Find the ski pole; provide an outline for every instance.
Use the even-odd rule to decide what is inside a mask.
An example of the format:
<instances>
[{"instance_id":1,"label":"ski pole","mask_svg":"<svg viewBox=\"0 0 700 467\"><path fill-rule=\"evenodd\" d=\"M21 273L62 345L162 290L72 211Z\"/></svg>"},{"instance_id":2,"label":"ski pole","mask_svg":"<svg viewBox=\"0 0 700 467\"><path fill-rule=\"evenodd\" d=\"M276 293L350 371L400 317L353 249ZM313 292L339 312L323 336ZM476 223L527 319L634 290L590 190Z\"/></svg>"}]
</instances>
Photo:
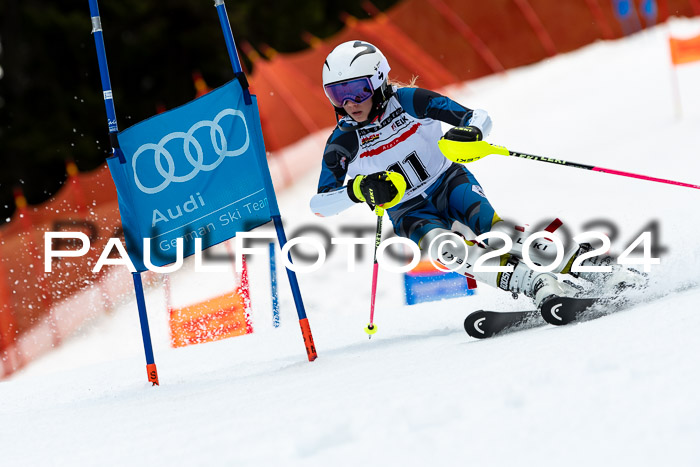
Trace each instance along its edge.
<instances>
[{"instance_id":1,"label":"ski pole","mask_svg":"<svg viewBox=\"0 0 700 467\"><path fill-rule=\"evenodd\" d=\"M454 162L463 163L473 162L489 155L494 154L516 157L531 160L535 160L554 164L616 175L697 189L700 189L700 186L682 182L653 177L639 174L589 165L542 156L513 151L511 151L504 147L491 144L485 141L466 142L454 141L442 138L438 143L441 150L446 157Z\"/></svg>"},{"instance_id":2,"label":"ski pole","mask_svg":"<svg viewBox=\"0 0 700 467\"><path fill-rule=\"evenodd\" d=\"M382 223L384 212L384 207L376 206L374 211L377 216L377 224L375 242L373 266L373 273L371 293L370 312L370 319L369 324L365 327L365 331L371 340L372 335L376 333L377 329L376 325L373 322L378 273L378 268L377 253L378 247L381 241L382 227Z\"/></svg>"}]
</instances>

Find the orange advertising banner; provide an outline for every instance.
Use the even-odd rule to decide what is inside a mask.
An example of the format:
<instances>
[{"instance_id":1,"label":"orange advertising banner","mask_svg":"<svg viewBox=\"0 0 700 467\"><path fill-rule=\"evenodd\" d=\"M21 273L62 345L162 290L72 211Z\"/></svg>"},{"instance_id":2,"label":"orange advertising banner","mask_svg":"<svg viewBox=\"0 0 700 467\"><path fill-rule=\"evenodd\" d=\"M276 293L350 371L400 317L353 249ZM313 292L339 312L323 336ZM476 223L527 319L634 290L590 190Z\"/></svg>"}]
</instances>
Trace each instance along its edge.
<instances>
[{"instance_id":1,"label":"orange advertising banner","mask_svg":"<svg viewBox=\"0 0 700 467\"><path fill-rule=\"evenodd\" d=\"M171 341L172 347L181 347L193 344L208 342L251 333L252 329L245 307L244 298L235 291L209 300L182 308L171 310L170 321Z\"/></svg>"},{"instance_id":2,"label":"orange advertising banner","mask_svg":"<svg viewBox=\"0 0 700 467\"><path fill-rule=\"evenodd\" d=\"M672 62L676 65L699 61L700 61L700 35L692 38L686 39L669 38Z\"/></svg>"}]
</instances>

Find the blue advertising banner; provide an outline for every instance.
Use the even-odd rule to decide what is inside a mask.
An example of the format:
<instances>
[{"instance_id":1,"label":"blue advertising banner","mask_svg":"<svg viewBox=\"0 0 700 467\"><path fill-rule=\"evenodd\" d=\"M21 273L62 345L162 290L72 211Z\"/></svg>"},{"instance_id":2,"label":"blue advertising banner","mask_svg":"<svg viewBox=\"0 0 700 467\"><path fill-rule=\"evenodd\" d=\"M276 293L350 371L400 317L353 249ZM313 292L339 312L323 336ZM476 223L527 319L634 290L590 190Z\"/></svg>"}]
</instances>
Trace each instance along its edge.
<instances>
[{"instance_id":1,"label":"blue advertising banner","mask_svg":"<svg viewBox=\"0 0 700 467\"><path fill-rule=\"evenodd\" d=\"M435 273L425 274L427 273L419 274L406 273L404 276L405 298L407 305L412 305L420 303L458 297L474 295L475 289L470 289L466 277L454 272L445 273L436 271Z\"/></svg>"},{"instance_id":2,"label":"blue advertising banner","mask_svg":"<svg viewBox=\"0 0 700 467\"><path fill-rule=\"evenodd\" d=\"M270 208L258 157L265 157L256 101L253 105L245 105L242 90L238 81L234 80L185 105L150 118L119 133L118 139L125 158L124 164L115 156L108 158L108 165L116 187L128 255L138 271L147 270L143 257L145 238L149 242L151 264L161 266L176 262L176 238L183 238L184 256L194 254L194 239L202 238L203 249L233 237L240 231L248 231L271 220Z\"/></svg>"}]
</instances>

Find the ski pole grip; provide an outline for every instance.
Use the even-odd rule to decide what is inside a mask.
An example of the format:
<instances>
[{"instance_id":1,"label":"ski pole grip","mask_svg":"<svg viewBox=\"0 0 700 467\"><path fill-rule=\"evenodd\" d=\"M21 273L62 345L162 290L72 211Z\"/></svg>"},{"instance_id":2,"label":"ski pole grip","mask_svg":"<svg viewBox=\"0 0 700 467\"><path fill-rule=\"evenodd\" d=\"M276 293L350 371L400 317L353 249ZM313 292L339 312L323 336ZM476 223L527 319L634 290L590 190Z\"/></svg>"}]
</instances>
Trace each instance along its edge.
<instances>
[{"instance_id":1,"label":"ski pole grip","mask_svg":"<svg viewBox=\"0 0 700 467\"><path fill-rule=\"evenodd\" d=\"M473 162L492 154L507 155L511 154L506 148L490 144L485 141L480 141L466 142L450 140L443 137L438 142L438 146L445 157L454 162L463 164Z\"/></svg>"}]
</instances>

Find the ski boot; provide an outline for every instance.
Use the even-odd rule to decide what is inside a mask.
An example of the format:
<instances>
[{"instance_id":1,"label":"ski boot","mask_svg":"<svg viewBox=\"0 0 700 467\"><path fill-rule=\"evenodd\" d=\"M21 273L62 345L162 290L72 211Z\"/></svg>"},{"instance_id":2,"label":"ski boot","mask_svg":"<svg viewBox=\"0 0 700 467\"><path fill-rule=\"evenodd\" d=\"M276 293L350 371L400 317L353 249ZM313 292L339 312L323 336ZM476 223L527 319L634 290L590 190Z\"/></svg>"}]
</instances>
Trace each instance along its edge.
<instances>
[{"instance_id":1,"label":"ski boot","mask_svg":"<svg viewBox=\"0 0 700 467\"><path fill-rule=\"evenodd\" d=\"M611 296L628 289L635 289L640 290L646 288L649 282L648 274L627 266L616 264L615 258L609 255L604 255L588 258L581 262L581 266L587 267L590 266L609 266L613 269L608 272L575 272L571 271L571 267L575 259L580 255L588 252L592 250L590 243L582 243L577 251L571 258L562 273L566 273L588 282L596 295L601 296Z\"/></svg>"},{"instance_id":2,"label":"ski boot","mask_svg":"<svg viewBox=\"0 0 700 467\"><path fill-rule=\"evenodd\" d=\"M548 272L538 272L530 269L525 263L518 261L517 257L511 256L506 264L515 266L512 272L501 272L498 285L501 289L509 291L515 296L521 292L534 300L535 304L538 309L546 299L554 296L563 297L575 297L579 294L580 290L576 287L566 282L559 281L556 275Z\"/></svg>"}]
</instances>

